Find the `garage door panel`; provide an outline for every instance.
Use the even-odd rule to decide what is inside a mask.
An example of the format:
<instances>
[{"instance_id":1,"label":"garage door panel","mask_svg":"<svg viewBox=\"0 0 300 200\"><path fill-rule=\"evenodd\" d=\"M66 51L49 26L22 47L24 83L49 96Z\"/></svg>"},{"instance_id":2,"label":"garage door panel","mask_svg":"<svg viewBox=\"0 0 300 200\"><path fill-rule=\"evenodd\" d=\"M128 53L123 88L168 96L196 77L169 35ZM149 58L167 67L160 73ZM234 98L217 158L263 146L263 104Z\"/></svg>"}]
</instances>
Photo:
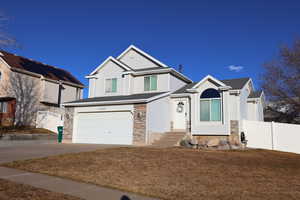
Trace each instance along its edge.
<instances>
[{"instance_id":1,"label":"garage door panel","mask_svg":"<svg viewBox=\"0 0 300 200\"><path fill-rule=\"evenodd\" d=\"M132 136L133 118L131 112L102 112L98 113L82 113L78 114L77 127L77 133L74 138L74 142L79 143L88 143L111 144L132 144Z\"/></svg>"}]
</instances>

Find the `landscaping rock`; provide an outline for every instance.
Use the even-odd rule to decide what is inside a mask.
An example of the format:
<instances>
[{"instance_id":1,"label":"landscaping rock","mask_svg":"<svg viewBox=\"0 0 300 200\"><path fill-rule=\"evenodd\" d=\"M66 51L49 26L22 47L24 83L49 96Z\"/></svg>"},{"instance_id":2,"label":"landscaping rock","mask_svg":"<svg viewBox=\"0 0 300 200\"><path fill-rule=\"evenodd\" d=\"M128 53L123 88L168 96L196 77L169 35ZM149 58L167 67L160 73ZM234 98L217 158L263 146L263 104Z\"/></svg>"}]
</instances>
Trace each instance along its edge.
<instances>
[{"instance_id":1,"label":"landscaping rock","mask_svg":"<svg viewBox=\"0 0 300 200\"><path fill-rule=\"evenodd\" d=\"M188 148L193 148L193 145L190 138L184 138L186 139L182 139L180 142L180 146Z\"/></svg>"},{"instance_id":2,"label":"landscaping rock","mask_svg":"<svg viewBox=\"0 0 300 200\"><path fill-rule=\"evenodd\" d=\"M230 145L228 144L224 145L222 145L218 146L218 148L216 149L221 150L227 150L231 149Z\"/></svg>"},{"instance_id":3,"label":"landscaping rock","mask_svg":"<svg viewBox=\"0 0 300 200\"><path fill-rule=\"evenodd\" d=\"M212 139L207 142L207 146L210 147L215 147L219 145L220 143L220 139L216 138Z\"/></svg>"}]
</instances>

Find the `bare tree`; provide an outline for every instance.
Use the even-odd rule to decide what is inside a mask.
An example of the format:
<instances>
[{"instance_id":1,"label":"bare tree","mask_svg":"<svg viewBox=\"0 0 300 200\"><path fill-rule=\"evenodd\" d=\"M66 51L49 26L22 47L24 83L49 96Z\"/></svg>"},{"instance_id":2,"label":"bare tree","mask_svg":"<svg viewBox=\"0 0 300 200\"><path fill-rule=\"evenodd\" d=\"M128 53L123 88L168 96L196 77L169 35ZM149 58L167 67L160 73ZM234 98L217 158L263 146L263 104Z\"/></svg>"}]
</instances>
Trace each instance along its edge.
<instances>
[{"instance_id":1,"label":"bare tree","mask_svg":"<svg viewBox=\"0 0 300 200\"><path fill-rule=\"evenodd\" d=\"M7 34L5 29L7 24L8 18L4 16L6 15L0 13L0 49L6 47L8 47L16 45L16 41L12 37Z\"/></svg>"},{"instance_id":2,"label":"bare tree","mask_svg":"<svg viewBox=\"0 0 300 200\"><path fill-rule=\"evenodd\" d=\"M14 97L16 100L16 110L14 122L15 126L33 126L36 118L36 114L38 110L40 92L39 83L39 79L15 72L11 72L7 83L2 85L2 89L6 92L8 97Z\"/></svg>"},{"instance_id":3,"label":"bare tree","mask_svg":"<svg viewBox=\"0 0 300 200\"><path fill-rule=\"evenodd\" d=\"M272 61L268 62L263 65L264 69L264 72L261 78L262 80L262 88L264 91L268 100L272 103L270 103L266 110L270 112L275 116L275 120L284 122L293 123L300 123L299 118L300 114L300 40L296 39L291 47L287 46L281 46L278 58Z\"/></svg>"}]
</instances>

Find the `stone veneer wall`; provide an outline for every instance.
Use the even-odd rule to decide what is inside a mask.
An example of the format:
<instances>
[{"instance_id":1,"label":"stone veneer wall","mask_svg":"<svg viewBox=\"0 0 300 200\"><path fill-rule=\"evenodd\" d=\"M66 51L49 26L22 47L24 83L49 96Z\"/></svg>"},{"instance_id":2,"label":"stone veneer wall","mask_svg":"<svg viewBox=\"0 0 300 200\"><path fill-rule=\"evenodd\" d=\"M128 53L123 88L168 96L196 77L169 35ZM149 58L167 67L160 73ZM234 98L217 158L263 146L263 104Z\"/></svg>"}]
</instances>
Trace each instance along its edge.
<instances>
[{"instance_id":1,"label":"stone veneer wall","mask_svg":"<svg viewBox=\"0 0 300 200\"><path fill-rule=\"evenodd\" d=\"M134 104L134 114L133 137L133 144L136 145L145 145L146 143L146 104Z\"/></svg>"},{"instance_id":2,"label":"stone veneer wall","mask_svg":"<svg viewBox=\"0 0 300 200\"><path fill-rule=\"evenodd\" d=\"M152 144L156 141L160 139L164 134L165 133L161 133L151 132L149 135L149 137L148 144Z\"/></svg>"},{"instance_id":3,"label":"stone veneer wall","mask_svg":"<svg viewBox=\"0 0 300 200\"><path fill-rule=\"evenodd\" d=\"M239 147L241 144L239 134L239 122L236 120L231 120L230 123L230 135L226 136L220 135L196 135L192 137L195 139L196 139L197 143L201 146L216 147L220 147L224 146L229 145L232 147L234 146Z\"/></svg>"},{"instance_id":4,"label":"stone veneer wall","mask_svg":"<svg viewBox=\"0 0 300 200\"><path fill-rule=\"evenodd\" d=\"M239 131L239 121L237 120L230 120L230 133L229 140L230 144L239 145L241 144L240 140Z\"/></svg>"},{"instance_id":5,"label":"stone veneer wall","mask_svg":"<svg viewBox=\"0 0 300 200\"><path fill-rule=\"evenodd\" d=\"M73 130L74 111L74 107L65 107L64 122L64 132L63 139L66 140L72 140Z\"/></svg>"}]
</instances>

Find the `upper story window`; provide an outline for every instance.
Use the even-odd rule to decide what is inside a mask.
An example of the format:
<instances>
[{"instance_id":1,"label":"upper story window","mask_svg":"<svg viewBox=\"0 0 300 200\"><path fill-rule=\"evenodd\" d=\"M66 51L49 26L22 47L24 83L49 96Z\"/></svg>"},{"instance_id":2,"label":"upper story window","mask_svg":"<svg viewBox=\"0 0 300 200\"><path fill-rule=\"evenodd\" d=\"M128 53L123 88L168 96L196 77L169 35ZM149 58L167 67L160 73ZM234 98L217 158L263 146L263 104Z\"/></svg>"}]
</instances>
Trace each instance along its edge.
<instances>
[{"instance_id":1,"label":"upper story window","mask_svg":"<svg viewBox=\"0 0 300 200\"><path fill-rule=\"evenodd\" d=\"M217 90L213 89L207 89L201 94L200 99L200 121L221 121L222 112L221 107L221 98L220 94Z\"/></svg>"},{"instance_id":2,"label":"upper story window","mask_svg":"<svg viewBox=\"0 0 300 200\"><path fill-rule=\"evenodd\" d=\"M152 91L157 90L157 75L150 75L152 76L148 76L144 77L144 91Z\"/></svg>"},{"instance_id":3,"label":"upper story window","mask_svg":"<svg viewBox=\"0 0 300 200\"><path fill-rule=\"evenodd\" d=\"M106 79L105 86L105 92L108 93L113 93L117 92L117 78L113 78L109 79Z\"/></svg>"}]
</instances>

